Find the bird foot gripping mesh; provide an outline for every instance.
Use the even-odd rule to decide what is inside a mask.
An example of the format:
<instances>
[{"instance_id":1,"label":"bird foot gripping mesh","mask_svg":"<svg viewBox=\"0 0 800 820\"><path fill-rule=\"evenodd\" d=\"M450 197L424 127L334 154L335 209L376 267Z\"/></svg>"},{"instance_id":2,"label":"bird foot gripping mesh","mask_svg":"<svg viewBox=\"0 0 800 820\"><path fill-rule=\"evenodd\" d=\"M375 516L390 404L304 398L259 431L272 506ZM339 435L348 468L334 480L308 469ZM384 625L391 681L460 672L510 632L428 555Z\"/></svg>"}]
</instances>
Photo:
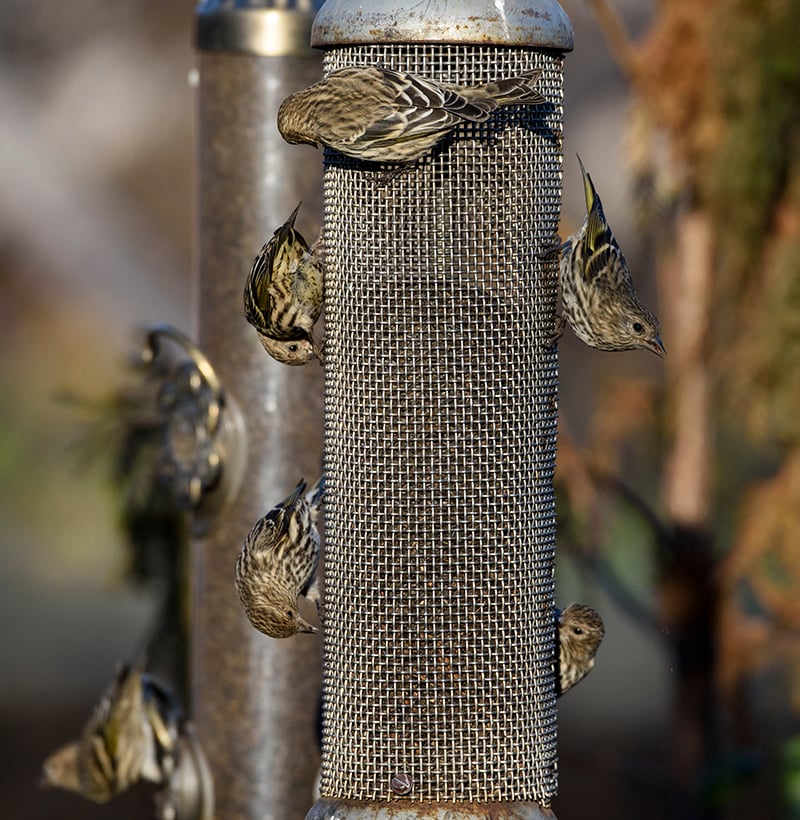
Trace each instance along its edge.
<instances>
[{"instance_id":1,"label":"bird foot gripping mesh","mask_svg":"<svg viewBox=\"0 0 800 820\"><path fill-rule=\"evenodd\" d=\"M395 175L326 150L324 244L326 269L325 413L326 532L324 630L324 718L321 799L307 817L543 817L556 789L556 713L554 683L554 586L555 508L553 488L557 416L557 352L551 342L557 293L556 262L540 252L552 246L558 229L562 158L562 52L568 49L411 43L328 46L325 72L352 65L379 65L450 83L477 84L541 68L538 86L547 103L498 110L487 123L462 125L421 162Z\"/></svg>"}]
</instances>

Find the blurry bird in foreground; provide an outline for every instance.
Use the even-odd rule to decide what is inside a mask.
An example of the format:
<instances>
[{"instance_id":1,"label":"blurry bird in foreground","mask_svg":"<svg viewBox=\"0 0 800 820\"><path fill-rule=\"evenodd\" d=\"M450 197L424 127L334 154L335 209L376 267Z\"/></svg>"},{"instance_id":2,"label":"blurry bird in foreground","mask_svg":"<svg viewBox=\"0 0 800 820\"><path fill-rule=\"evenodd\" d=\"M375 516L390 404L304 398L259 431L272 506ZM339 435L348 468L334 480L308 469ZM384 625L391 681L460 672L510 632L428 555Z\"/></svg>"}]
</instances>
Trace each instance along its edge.
<instances>
[{"instance_id":1,"label":"blurry bird in foreground","mask_svg":"<svg viewBox=\"0 0 800 820\"><path fill-rule=\"evenodd\" d=\"M436 82L403 72L370 66L344 68L332 72L323 80L286 98L278 110L278 129L288 143L323 144L350 156L370 161L408 163L421 157L457 125L465 121L484 123L499 106L543 103L545 98L534 87L542 72L535 70L483 85L461 86Z\"/></svg>"},{"instance_id":2,"label":"blurry bird in foreground","mask_svg":"<svg viewBox=\"0 0 800 820\"><path fill-rule=\"evenodd\" d=\"M169 692L156 683L137 666L125 666L119 671L114 682L95 708L79 739L65 745L48 757L43 766L43 785L72 790L97 803L103 803L123 792L140 780L164 784L175 769L177 751L182 728L182 715L179 706Z\"/></svg>"},{"instance_id":3,"label":"blurry bird in foreground","mask_svg":"<svg viewBox=\"0 0 800 820\"><path fill-rule=\"evenodd\" d=\"M578 156L584 183L587 215L579 231L567 239L560 247L546 253L560 251L560 284L564 315L578 338L591 347L607 351L619 351L642 348L662 357L666 352L660 336L661 330L658 318L641 303L636 295L628 265L604 215L602 204L591 179ZM555 335L556 340L561 334L564 319L560 319Z\"/></svg>"},{"instance_id":4,"label":"blurry bird in foreground","mask_svg":"<svg viewBox=\"0 0 800 820\"><path fill-rule=\"evenodd\" d=\"M279 362L289 365L303 365L320 352L313 342L312 329L322 310L323 302L323 274L321 264L300 233L293 227L300 205L299 203L285 223L277 229L255 258L248 276L244 291L244 313L247 320L256 330L259 338L267 353Z\"/></svg>"},{"instance_id":5,"label":"blurry bird in foreground","mask_svg":"<svg viewBox=\"0 0 800 820\"><path fill-rule=\"evenodd\" d=\"M559 697L582 680L594 668L595 656L604 636L604 625L600 615L593 609L583 604L571 603L557 614L558 648L558 664L559 674L556 680L556 692Z\"/></svg>"},{"instance_id":6,"label":"blurry bird in foreground","mask_svg":"<svg viewBox=\"0 0 800 820\"><path fill-rule=\"evenodd\" d=\"M298 610L298 596L302 595L319 605L320 596L316 576L320 547L320 539L317 522L324 489L324 477L321 477L305 496L306 482L302 479L291 493L256 523L244 541L235 569L235 583L241 604L253 627L274 638L289 637L299 632L317 632L316 628L303 619Z\"/></svg>"}]
</instances>

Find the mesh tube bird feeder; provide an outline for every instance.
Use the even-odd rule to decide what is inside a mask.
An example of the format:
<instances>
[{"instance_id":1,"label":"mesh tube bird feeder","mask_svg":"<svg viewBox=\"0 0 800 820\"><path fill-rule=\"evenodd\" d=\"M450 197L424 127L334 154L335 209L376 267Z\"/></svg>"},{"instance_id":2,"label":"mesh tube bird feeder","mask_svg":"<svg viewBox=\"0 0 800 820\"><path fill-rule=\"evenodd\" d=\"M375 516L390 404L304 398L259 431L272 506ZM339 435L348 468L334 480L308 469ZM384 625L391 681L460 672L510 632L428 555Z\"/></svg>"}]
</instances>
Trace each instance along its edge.
<instances>
[{"instance_id":1,"label":"mesh tube bird feeder","mask_svg":"<svg viewBox=\"0 0 800 820\"><path fill-rule=\"evenodd\" d=\"M325 49L325 72L352 65L378 65L460 85L477 84L539 68L544 105L498 109L487 123L463 125L412 169L393 175L326 149L324 179L326 290L325 405L326 539L323 684L324 714L321 796L306 818L535 818L547 816L556 787L556 711L554 687L554 584L555 508L553 486L557 416L557 352L552 342L557 291L556 259L541 256L557 235L561 191L563 53L572 47L571 25L556 1L406 4L328 1L315 18L311 44Z\"/></svg>"}]
</instances>

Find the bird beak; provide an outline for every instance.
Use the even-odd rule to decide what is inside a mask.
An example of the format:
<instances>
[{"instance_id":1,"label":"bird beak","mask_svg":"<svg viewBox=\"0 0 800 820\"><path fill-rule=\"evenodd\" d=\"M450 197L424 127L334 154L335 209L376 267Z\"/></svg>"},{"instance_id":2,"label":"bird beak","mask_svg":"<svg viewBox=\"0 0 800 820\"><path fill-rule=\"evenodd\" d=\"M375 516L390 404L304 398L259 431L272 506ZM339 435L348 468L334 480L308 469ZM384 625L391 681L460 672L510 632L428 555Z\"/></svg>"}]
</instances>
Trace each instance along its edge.
<instances>
[{"instance_id":1,"label":"bird beak","mask_svg":"<svg viewBox=\"0 0 800 820\"><path fill-rule=\"evenodd\" d=\"M662 358L666 355L666 350L660 337L661 336L656 336L652 343L649 347L655 354Z\"/></svg>"}]
</instances>

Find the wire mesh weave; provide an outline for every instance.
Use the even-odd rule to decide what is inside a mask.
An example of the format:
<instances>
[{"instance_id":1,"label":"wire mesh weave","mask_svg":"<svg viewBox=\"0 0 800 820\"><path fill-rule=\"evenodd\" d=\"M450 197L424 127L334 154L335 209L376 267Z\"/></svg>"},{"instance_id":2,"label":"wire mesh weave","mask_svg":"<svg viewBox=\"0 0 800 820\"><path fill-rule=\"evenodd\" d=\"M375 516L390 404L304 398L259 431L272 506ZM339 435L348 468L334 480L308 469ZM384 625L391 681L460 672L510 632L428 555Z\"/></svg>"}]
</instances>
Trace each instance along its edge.
<instances>
[{"instance_id":1,"label":"wire mesh weave","mask_svg":"<svg viewBox=\"0 0 800 820\"><path fill-rule=\"evenodd\" d=\"M340 48L326 53L326 72L348 65L378 64L449 82L478 83L540 67L547 105L502 109L487 124L463 126L420 164L394 178L329 150L326 154L325 187L326 328L325 531L323 798L367 801L397 799L390 786L394 774L407 773L413 786L405 799L450 802L534 801L547 806L556 789L556 711L553 685L555 504L553 490L557 413L557 354L551 344L557 287L555 262L536 255L553 244L559 217L562 151L562 55L552 52L482 46L392 45Z\"/></svg>"}]
</instances>

